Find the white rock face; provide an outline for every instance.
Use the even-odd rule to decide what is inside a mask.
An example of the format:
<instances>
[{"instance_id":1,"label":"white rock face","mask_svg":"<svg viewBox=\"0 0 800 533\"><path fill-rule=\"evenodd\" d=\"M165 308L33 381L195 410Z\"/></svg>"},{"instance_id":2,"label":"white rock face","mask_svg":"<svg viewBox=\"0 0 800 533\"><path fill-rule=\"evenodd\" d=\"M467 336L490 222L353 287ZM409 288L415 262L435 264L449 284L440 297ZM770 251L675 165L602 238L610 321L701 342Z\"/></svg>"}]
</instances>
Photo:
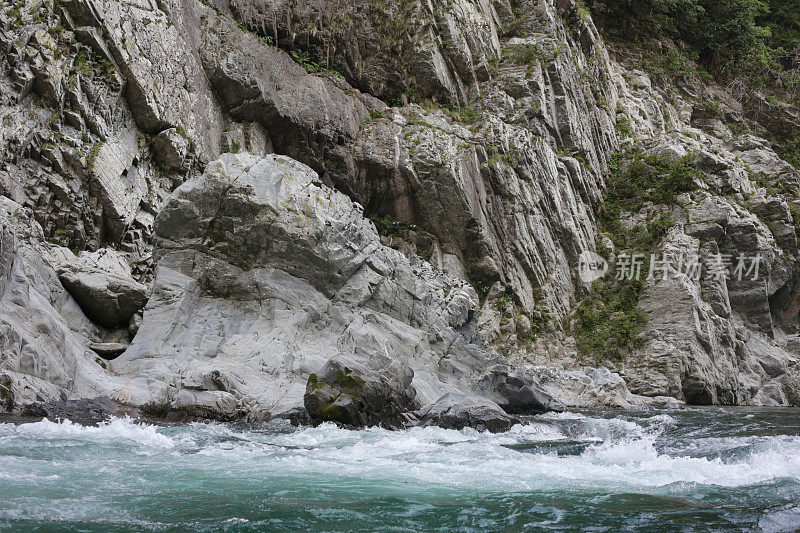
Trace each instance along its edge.
<instances>
[{"instance_id":1,"label":"white rock face","mask_svg":"<svg viewBox=\"0 0 800 533\"><path fill-rule=\"evenodd\" d=\"M225 392L235 397L243 409L256 418L301 409L309 374L320 370L329 358L340 353L374 354L402 362L413 369L418 405L428 404L448 392L476 392L489 366L502 361L486 347L476 333L477 294L466 282L449 277L419 259L408 259L398 251L382 246L375 228L349 198L323 185L311 169L284 156L226 155L210 165L205 175L181 185L156 219L157 263L153 294L145 309L143 322L128 351L110 364L114 371L131 379L114 397L158 411L186 408L189 391ZM213 409L210 396L199 404Z\"/></svg>"},{"instance_id":2,"label":"white rock face","mask_svg":"<svg viewBox=\"0 0 800 533\"><path fill-rule=\"evenodd\" d=\"M586 368L579 370L563 370L545 366L533 366L529 371L537 377L545 391L557 398L567 407L588 408L603 406L607 406L619 408L628 408L646 405L652 402L651 398L641 397L630 393L622 377L604 367L596 368Z\"/></svg>"},{"instance_id":3,"label":"white rock face","mask_svg":"<svg viewBox=\"0 0 800 533\"><path fill-rule=\"evenodd\" d=\"M6 407L21 406L35 402L55 402L72 394L82 397L96 397L107 391L108 382L106 373L97 361L97 356L88 349L89 340L98 335L98 329L83 313L75 301L61 285L55 271L43 260L44 250L41 244L41 228L21 206L0 196L0 298L0 382L5 390Z\"/></svg>"},{"instance_id":4,"label":"white rock face","mask_svg":"<svg viewBox=\"0 0 800 533\"><path fill-rule=\"evenodd\" d=\"M716 86L690 82L662 83L637 66L614 62L591 19L572 0L435 2L188 0L22 0L0 6L0 192L5 230L0 315L0 409L103 395L159 413L259 418L300 408L306 377L335 354L374 353L412 366L419 401L432 402L447 392L480 393L507 410L543 404L542 388L571 406L632 406L646 401L632 393L699 403L800 405L800 277L797 223L799 173L758 136L734 133L731 124L745 126L746 110ZM616 374L577 354L569 320L586 291L577 274L579 254L597 249L597 207L602 202L609 163L622 143L633 141L672 158L694 153L703 175L699 190L669 210L676 225L660 247L700 255L721 251L765 255L759 282L706 283L680 278L650 285L640 303L651 314L644 347L627 355ZM279 153L290 157L226 156L208 166L222 152ZM109 358L125 348L135 333L133 345L120 359L105 363L86 347ZM648 206L628 218L642 221L664 206ZM720 100L720 116L709 117L702 103ZM384 222L379 238L364 215Z\"/></svg>"}]
</instances>

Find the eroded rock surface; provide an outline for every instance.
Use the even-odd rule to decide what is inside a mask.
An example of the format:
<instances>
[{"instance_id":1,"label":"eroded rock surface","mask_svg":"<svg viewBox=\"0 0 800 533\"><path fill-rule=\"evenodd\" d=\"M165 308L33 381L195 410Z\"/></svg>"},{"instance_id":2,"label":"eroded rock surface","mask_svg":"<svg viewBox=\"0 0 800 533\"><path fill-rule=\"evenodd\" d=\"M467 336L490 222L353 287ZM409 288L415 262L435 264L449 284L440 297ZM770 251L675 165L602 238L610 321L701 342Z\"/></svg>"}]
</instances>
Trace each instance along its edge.
<instances>
[{"instance_id":1,"label":"eroded rock surface","mask_svg":"<svg viewBox=\"0 0 800 533\"><path fill-rule=\"evenodd\" d=\"M100 331L84 314L72 296L63 288L55 271L44 259L46 251L42 243L42 229L32 218L32 214L21 206L0 196L0 316L0 381L3 385L3 406L6 411L18 411L30 403L48 403L60 401L71 393L90 398L102 395L108 385L105 371L99 363L97 355L88 348L88 344L99 337Z\"/></svg>"},{"instance_id":2,"label":"eroded rock surface","mask_svg":"<svg viewBox=\"0 0 800 533\"><path fill-rule=\"evenodd\" d=\"M508 415L500 406L488 399L477 396L449 393L440 398L430 406L418 413L420 425L433 425L449 429L461 430L468 427L495 433L509 430L514 425L521 422L517 419Z\"/></svg>"},{"instance_id":3,"label":"eroded rock surface","mask_svg":"<svg viewBox=\"0 0 800 533\"><path fill-rule=\"evenodd\" d=\"M76 257L69 249L51 250L51 260L62 284L79 304L86 315L94 322L108 328L127 326L131 317L145 305L149 297L149 288L133 279L127 260L121 254L110 249L104 249L91 253L84 252Z\"/></svg>"}]
</instances>

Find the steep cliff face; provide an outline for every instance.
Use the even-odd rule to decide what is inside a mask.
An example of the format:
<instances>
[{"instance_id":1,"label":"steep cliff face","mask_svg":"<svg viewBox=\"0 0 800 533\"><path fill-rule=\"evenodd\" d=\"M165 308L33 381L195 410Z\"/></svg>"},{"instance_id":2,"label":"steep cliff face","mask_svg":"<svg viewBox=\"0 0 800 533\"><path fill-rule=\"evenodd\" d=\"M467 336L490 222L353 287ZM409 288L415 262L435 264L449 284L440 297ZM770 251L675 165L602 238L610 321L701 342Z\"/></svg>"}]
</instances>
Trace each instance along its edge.
<instances>
[{"instance_id":1,"label":"steep cliff face","mask_svg":"<svg viewBox=\"0 0 800 533\"><path fill-rule=\"evenodd\" d=\"M694 403L800 405L797 326L797 170L777 156L766 140L729 125L747 123L744 110L729 95L704 83L655 84L646 73L611 59L591 17L571 0L413 2L215 1L21 0L0 10L1 191L8 213L4 215L3 349L0 361L8 409L73 397L113 396L119 402L158 411L206 409L230 418L243 409L259 416L299 408L309 375L336 353L376 352L413 368L418 402L428 405L447 392L478 393L506 406L493 366L512 364L525 382L571 405L629 405L663 395ZM758 279L693 279L676 264L663 266L674 275L648 281L635 296L648 318L613 360L593 359L580 317L591 288L580 280L579 256L599 248L624 251L609 229L603 198L635 144L668 161L692 160L692 186L671 202L650 201L617 213L629 234L667 216L670 224L648 251L709 261L719 253L764 257ZM306 211L265 199L269 172L255 174L241 191L196 193L214 174L216 165L246 160L248 169L273 152L304 165L298 174L363 207L336 237L328 232L278 237L297 220L262 220ZM20 318L21 309L45 310L52 322L39 328ZM342 210L322 215L310 205L318 225L341 224ZM34 262L38 274L12 275L23 260ZM362 217L372 218L379 232L368 246L359 239L372 230ZM363 269L359 291L345 289ZM52 374L66 360L68 380ZM355 250L352 260L336 262L346 250ZM249 152L236 160L222 152ZM237 201L243 213L225 213ZM39 342L68 348L47 351ZM271 331L274 341L255 340Z\"/></svg>"}]
</instances>

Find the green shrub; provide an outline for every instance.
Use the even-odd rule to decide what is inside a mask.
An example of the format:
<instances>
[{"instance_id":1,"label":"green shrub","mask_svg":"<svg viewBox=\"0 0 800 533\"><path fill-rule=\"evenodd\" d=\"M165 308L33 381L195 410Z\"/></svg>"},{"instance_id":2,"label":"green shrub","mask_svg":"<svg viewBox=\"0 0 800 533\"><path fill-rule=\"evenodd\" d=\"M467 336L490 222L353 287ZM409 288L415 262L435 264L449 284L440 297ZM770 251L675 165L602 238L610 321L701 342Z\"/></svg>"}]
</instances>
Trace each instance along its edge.
<instances>
[{"instance_id":1,"label":"green shrub","mask_svg":"<svg viewBox=\"0 0 800 533\"><path fill-rule=\"evenodd\" d=\"M487 150L488 160L487 162L490 167L496 166L500 161L504 161L510 164L513 162L513 158L509 154L501 152L500 148L494 145L490 145L485 149Z\"/></svg>"},{"instance_id":2,"label":"green shrub","mask_svg":"<svg viewBox=\"0 0 800 533\"><path fill-rule=\"evenodd\" d=\"M790 138L774 139L772 145L773 148L780 157L800 171L800 139L788 137Z\"/></svg>"},{"instance_id":3,"label":"green shrub","mask_svg":"<svg viewBox=\"0 0 800 533\"><path fill-rule=\"evenodd\" d=\"M789 209L791 213L793 219L793 223L795 230L796 235L800 238L800 208L794 203L789 203Z\"/></svg>"},{"instance_id":4,"label":"green shrub","mask_svg":"<svg viewBox=\"0 0 800 533\"><path fill-rule=\"evenodd\" d=\"M381 235L392 236L397 236L404 231L414 231L418 228L416 225L396 220L391 215L383 215L385 216L371 218L372 222L375 224L376 228Z\"/></svg>"},{"instance_id":5,"label":"green shrub","mask_svg":"<svg viewBox=\"0 0 800 533\"><path fill-rule=\"evenodd\" d=\"M646 204L675 205L679 195L696 189L698 181L702 179L702 175L694 163L694 155L690 154L676 161L657 153L647 152L639 146L633 146L615 154L611 160L605 201L598 207L598 221L602 230L609 234L614 244L619 249L651 254L675 222L668 215L664 213L642 225L631 228L624 227L620 220L624 213L638 213Z\"/></svg>"},{"instance_id":6,"label":"green shrub","mask_svg":"<svg viewBox=\"0 0 800 533\"><path fill-rule=\"evenodd\" d=\"M582 299L574 315L574 331L580 355L594 357L598 362L619 360L625 351L641 346L644 341L640 334L647 322L646 312L637 304L646 287L646 278L649 268L649 255L655 251L669 230L675 223L668 214L662 213L642 224L629 228L625 227L620 220L624 213L638 213L647 202L665 205L675 205L680 194L694 190L701 174L694 164L694 157L690 155L675 161L656 153L647 152L635 145L614 155L610 164L606 198L598 210L598 220L601 230L609 235L617 250L633 254L638 253L644 256L640 277L636 279L603 279L593 284L588 295Z\"/></svg>"},{"instance_id":7,"label":"green shrub","mask_svg":"<svg viewBox=\"0 0 800 533\"><path fill-rule=\"evenodd\" d=\"M632 212L638 211L647 202L658 204L674 204L680 194L694 190L696 186L695 181L701 179L702 175L694 163L694 156L690 154L676 161L657 153L647 152L639 146L633 146L612 156L609 166L610 175L607 186L607 195L600 212L617 218L621 209Z\"/></svg>"},{"instance_id":8,"label":"green shrub","mask_svg":"<svg viewBox=\"0 0 800 533\"><path fill-rule=\"evenodd\" d=\"M630 137L632 134L632 129L630 121L627 117L622 116L617 119L615 130L624 138Z\"/></svg>"},{"instance_id":9,"label":"green shrub","mask_svg":"<svg viewBox=\"0 0 800 533\"><path fill-rule=\"evenodd\" d=\"M307 51L301 50L292 50L290 56L309 73L314 73L321 72L325 70L324 66L312 60Z\"/></svg>"},{"instance_id":10,"label":"green shrub","mask_svg":"<svg viewBox=\"0 0 800 533\"><path fill-rule=\"evenodd\" d=\"M511 294L505 294L497 299L497 307L499 311L503 312L507 309L509 305L513 305L513 299Z\"/></svg>"},{"instance_id":11,"label":"green shrub","mask_svg":"<svg viewBox=\"0 0 800 533\"><path fill-rule=\"evenodd\" d=\"M694 68L691 63L699 62L721 79L739 78L745 80L748 85L773 89L790 100L800 103L800 74L796 71L800 52L800 3L795 0L588 0L594 17L605 31L617 39L638 45L654 37L658 39L669 38L686 44L687 52L668 51L664 53L647 54L643 60L657 79L666 73L688 75Z\"/></svg>"},{"instance_id":12,"label":"green shrub","mask_svg":"<svg viewBox=\"0 0 800 533\"><path fill-rule=\"evenodd\" d=\"M549 314L546 309L542 308L537 304L531 316L531 331L530 336L527 340L531 342L535 341L547 326L550 320Z\"/></svg>"},{"instance_id":13,"label":"green shrub","mask_svg":"<svg viewBox=\"0 0 800 533\"><path fill-rule=\"evenodd\" d=\"M591 17L591 13L587 6L583 0L577 0L575 1L577 12L581 19L585 20L589 20Z\"/></svg>"},{"instance_id":14,"label":"green shrub","mask_svg":"<svg viewBox=\"0 0 800 533\"><path fill-rule=\"evenodd\" d=\"M479 116L480 110L475 103L471 103L469 106L458 109L445 109L452 119L465 124L471 124L475 123Z\"/></svg>"},{"instance_id":15,"label":"green shrub","mask_svg":"<svg viewBox=\"0 0 800 533\"><path fill-rule=\"evenodd\" d=\"M104 145L104 141L101 141L94 144L90 150L88 155L86 167L89 172L93 172L100 151L103 145Z\"/></svg>"},{"instance_id":16,"label":"green shrub","mask_svg":"<svg viewBox=\"0 0 800 533\"><path fill-rule=\"evenodd\" d=\"M640 347L643 342L640 334L647 322L647 313L637 304L643 289L643 280L631 280L617 284L611 281L600 281L595 283L587 296L583 298L576 311L574 318L577 329L576 339L579 353L592 356L599 362L619 360L626 349Z\"/></svg>"}]
</instances>

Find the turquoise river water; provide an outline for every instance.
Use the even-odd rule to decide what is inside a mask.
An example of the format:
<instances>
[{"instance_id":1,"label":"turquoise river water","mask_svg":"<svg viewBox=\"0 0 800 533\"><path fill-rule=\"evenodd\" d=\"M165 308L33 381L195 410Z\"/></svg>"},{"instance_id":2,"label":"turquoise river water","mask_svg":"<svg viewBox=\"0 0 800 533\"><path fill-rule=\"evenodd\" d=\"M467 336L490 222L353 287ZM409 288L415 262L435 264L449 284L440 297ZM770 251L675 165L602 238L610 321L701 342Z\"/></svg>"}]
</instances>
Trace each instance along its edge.
<instances>
[{"instance_id":1,"label":"turquoise river water","mask_svg":"<svg viewBox=\"0 0 800 533\"><path fill-rule=\"evenodd\" d=\"M295 428L286 424L243 426L218 424L151 425L118 418L96 425L0 419L0 530L35 531L434 531L800 531L800 410L760 410L708 408L661 411L586 411L538 416L502 435L424 427L394 432L377 429L350 432L327 424L316 428Z\"/></svg>"}]
</instances>

